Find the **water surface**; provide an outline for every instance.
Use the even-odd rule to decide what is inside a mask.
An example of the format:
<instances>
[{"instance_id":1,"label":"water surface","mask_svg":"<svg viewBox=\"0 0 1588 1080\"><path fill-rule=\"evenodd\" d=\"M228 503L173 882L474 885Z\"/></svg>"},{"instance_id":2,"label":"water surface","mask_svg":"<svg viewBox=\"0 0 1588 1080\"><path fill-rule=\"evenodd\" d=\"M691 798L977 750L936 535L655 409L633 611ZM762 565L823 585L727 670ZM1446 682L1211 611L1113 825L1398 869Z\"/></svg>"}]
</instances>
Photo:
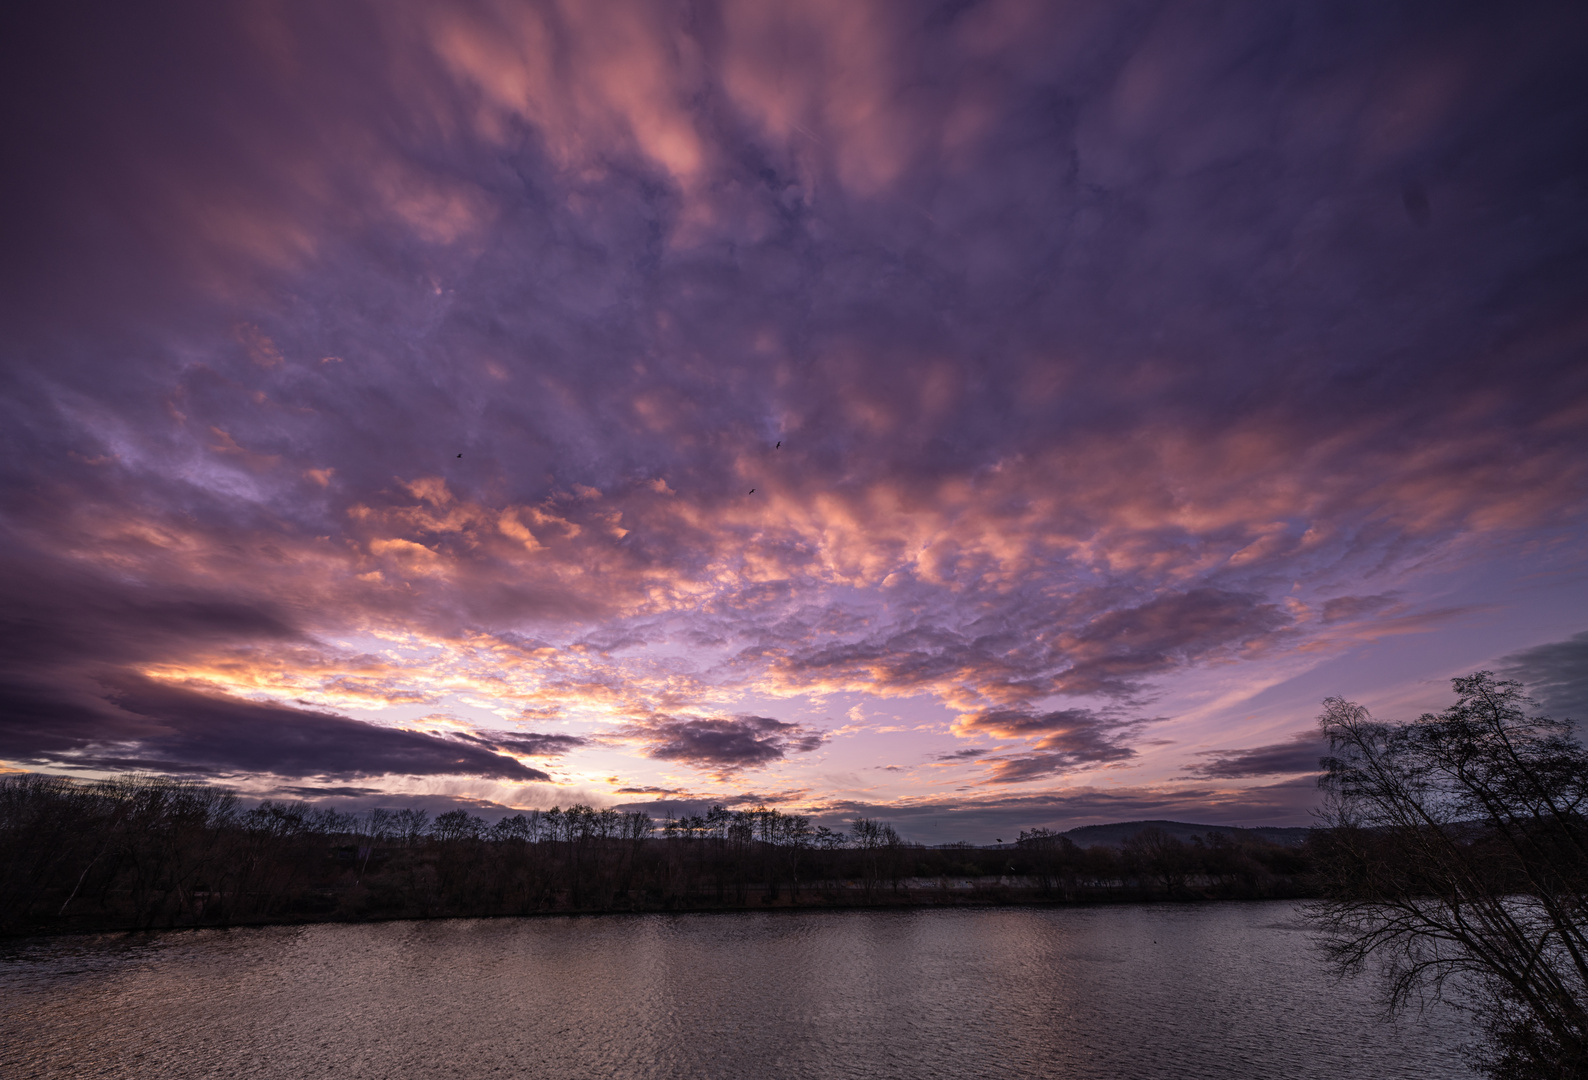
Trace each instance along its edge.
<instances>
[{"instance_id":1,"label":"water surface","mask_svg":"<svg viewBox=\"0 0 1588 1080\"><path fill-rule=\"evenodd\" d=\"M1367 981L1337 983L1325 974L1291 903L1182 906L772 913L438 921L194 931L132 937L81 937L0 945L0 1076L21 1077L503 1078L969 1078L1419 1078L1467 1076L1456 1049L1466 1035L1460 1014L1445 1007L1381 1024Z\"/></svg>"}]
</instances>

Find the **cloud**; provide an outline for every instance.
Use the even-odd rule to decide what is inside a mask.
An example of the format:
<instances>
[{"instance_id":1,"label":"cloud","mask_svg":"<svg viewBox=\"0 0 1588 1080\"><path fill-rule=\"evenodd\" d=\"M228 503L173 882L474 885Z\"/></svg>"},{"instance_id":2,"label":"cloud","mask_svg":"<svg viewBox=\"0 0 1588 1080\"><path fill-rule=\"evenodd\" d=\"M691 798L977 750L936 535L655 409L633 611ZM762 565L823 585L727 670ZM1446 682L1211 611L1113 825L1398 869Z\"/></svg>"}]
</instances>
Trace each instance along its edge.
<instances>
[{"instance_id":1,"label":"cloud","mask_svg":"<svg viewBox=\"0 0 1588 1080\"><path fill-rule=\"evenodd\" d=\"M758 645L755 656L768 663L771 675L794 689L803 685L899 694L931 692L965 709L990 703L1017 705L1058 692L1128 697L1141 691L1147 680L1201 661L1237 655L1282 641L1292 618L1257 594L1205 588L1170 592L1128 607L1107 590L1086 591L1064 603L1046 602L1039 607L1018 597L991 603L963 628L915 623L848 641L825 642L805 649Z\"/></svg>"},{"instance_id":2,"label":"cloud","mask_svg":"<svg viewBox=\"0 0 1588 1080\"><path fill-rule=\"evenodd\" d=\"M1153 720L1123 719L1082 708L1037 713L1013 710L998 710L963 716L955 721L952 731L963 738L984 735L1000 739L1029 739L1037 753L989 759L989 784L1018 783L1058 775L1094 765L1122 762L1134 757L1137 752L1123 742ZM987 751L974 750L954 756L982 755Z\"/></svg>"},{"instance_id":3,"label":"cloud","mask_svg":"<svg viewBox=\"0 0 1588 1080\"><path fill-rule=\"evenodd\" d=\"M1535 646L1507 656L1501 662L1503 676L1524 683L1530 695L1540 702L1545 710L1558 717L1588 722L1588 630L1561 641Z\"/></svg>"},{"instance_id":4,"label":"cloud","mask_svg":"<svg viewBox=\"0 0 1588 1080\"><path fill-rule=\"evenodd\" d=\"M1320 771L1319 761L1327 752L1327 746L1314 730L1295 733L1288 741L1245 749L1204 751L1198 755L1207 760L1186 766L1190 775L1207 779L1228 779L1286 774L1315 773Z\"/></svg>"},{"instance_id":5,"label":"cloud","mask_svg":"<svg viewBox=\"0 0 1588 1080\"><path fill-rule=\"evenodd\" d=\"M1260 595L1207 588L1162 595L1142 605L1110 611L1093 620L1067 643L1072 665L1059 676L1058 684L1068 692L1123 695L1139 690L1144 679L1208 657L1261 643L1289 625L1290 619L1277 605L1264 601Z\"/></svg>"},{"instance_id":6,"label":"cloud","mask_svg":"<svg viewBox=\"0 0 1588 1080\"><path fill-rule=\"evenodd\" d=\"M383 775L473 775L511 781L548 780L549 776L477 744L374 725L328 712L213 693L150 678L141 671L162 657L237 645L303 644L308 636L271 602L208 596L188 585L162 590L12 558L0 586L0 756L27 764L88 769L128 769L211 775L248 773L343 778Z\"/></svg>"},{"instance_id":7,"label":"cloud","mask_svg":"<svg viewBox=\"0 0 1588 1080\"><path fill-rule=\"evenodd\" d=\"M467 775L522 782L550 780L549 775L466 741L386 728L335 715L210 695L126 676L109 686L108 701L122 712L139 717L153 729L133 739L112 743L93 741L36 752L35 760L80 768L265 773L288 776L363 777L382 775Z\"/></svg>"},{"instance_id":8,"label":"cloud","mask_svg":"<svg viewBox=\"0 0 1588 1080\"><path fill-rule=\"evenodd\" d=\"M973 760L993 752L989 749L983 748L965 748L954 751L936 755L933 760L944 762L959 762Z\"/></svg>"},{"instance_id":9,"label":"cloud","mask_svg":"<svg viewBox=\"0 0 1588 1080\"><path fill-rule=\"evenodd\" d=\"M382 789L347 785L324 785L316 786L294 785L285 785L276 789L278 793L300 797L306 799L345 798L358 798L377 797L386 794Z\"/></svg>"},{"instance_id":10,"label":"cloud","mask_svg":"<svg viewBox=\"0 0 1588 1080\"><path fill-rule=\"evenodd\" d=\"M807 753L818 749L825 740L825 735L797 724L759 716L745 715L728 718L663 717L629 726L625 734L640 741L649 757L681 762L723 774L765 766L781 760L791 753Z\"/></svg>"},{"instance_id":11,"label":"cloud","mask_svg":"<svg viewBox=\"0 0 1588 1080\"><path fill-rule=\"evenodd\" d=\"M487 747L495 751L545 757L559 756L589 744L590 740L579 736L527 732L513 733L491 731L472 733L455 733L452 738L461 740Z\"/></svg>"}]
</instances>

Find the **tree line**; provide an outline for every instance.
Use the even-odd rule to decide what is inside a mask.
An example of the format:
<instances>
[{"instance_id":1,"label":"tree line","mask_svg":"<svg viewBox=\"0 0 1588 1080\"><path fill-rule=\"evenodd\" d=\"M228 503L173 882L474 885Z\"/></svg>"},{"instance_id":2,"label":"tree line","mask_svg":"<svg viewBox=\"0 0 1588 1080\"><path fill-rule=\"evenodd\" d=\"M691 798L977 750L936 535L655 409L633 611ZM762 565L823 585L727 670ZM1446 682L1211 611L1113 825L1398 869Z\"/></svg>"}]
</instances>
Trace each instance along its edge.
<instances>
[{"instance_id":1,"label":"tree line","mask_svg":"<svg viewBox=\"0 0 1588 1080\"><path fill-rule=\"evenodd\" d=\"M0 777L0 933L159 928L287 921L828 905L1272 897L1303 895L1309 864L1306 851L1220 836L1188 843L1149 829L1120 848L1083 848L1047 829L1027 830L1010 846L924 845L905 841L891 824L856 816L847 832L813 824L808 817L765 807L654 819L646 812L576 806L514 814L491 823L464 810L374 809L355 813L272 799L247 808L232 791L191 780L136 776L89 782L35 773Z\"/></svg>"}]
</instances>

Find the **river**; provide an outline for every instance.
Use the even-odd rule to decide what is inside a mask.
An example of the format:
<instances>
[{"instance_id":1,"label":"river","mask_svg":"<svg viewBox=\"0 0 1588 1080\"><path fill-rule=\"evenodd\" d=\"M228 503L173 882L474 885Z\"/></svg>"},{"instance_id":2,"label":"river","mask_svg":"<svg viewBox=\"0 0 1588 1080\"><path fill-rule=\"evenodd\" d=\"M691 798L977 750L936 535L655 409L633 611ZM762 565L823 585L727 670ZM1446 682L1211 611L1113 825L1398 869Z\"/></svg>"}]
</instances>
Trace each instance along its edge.
<instances>
[{"instance_id":1,"label":"river","mask_svg":"<svg viewBox=\"0 0 1588 1080\"><path fill-rule=\"evenodd\" d=\"M1293 903L571 917L275 927L0 942L0 1074L5 1077L274 1078L721 1078L1162 1078L1398 1079L1468 1076L1457 1051L1467 1032L1462 1014L1444 1005L1383 1024L1367 978L1337 982L1324 971Z\"/></svg>"}]
</instances>

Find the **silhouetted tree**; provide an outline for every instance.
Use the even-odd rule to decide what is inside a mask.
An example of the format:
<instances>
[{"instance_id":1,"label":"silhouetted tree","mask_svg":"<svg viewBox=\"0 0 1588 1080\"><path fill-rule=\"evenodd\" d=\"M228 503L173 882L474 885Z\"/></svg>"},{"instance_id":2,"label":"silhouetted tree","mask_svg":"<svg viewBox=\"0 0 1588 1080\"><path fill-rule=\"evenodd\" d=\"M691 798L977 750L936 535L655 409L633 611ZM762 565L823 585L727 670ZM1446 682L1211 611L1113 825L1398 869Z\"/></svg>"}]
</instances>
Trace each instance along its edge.
<instances>
[{"instance_id":1,"label":"silhouetted tree","mask_svg":"<svg viewBox=\"0 0 1588 1080\"><path fill-rule=\"evenodd\" d=\"M1326 935L1328 955L1341 970L1354 971L1374 960L1386 979L1389 1005L1400 1009L1425 990L1454 989L1476 1011L1487 1037L1474 1057L1492 1075L1511 1079L1588 1076L1588 823L1582 814L1588 793L1588 755L1572 738L1570 723L1526 714L1521 685L1481 672L1454 680L1457 704L1408 724L1378 723L1361 706L1331 697L1320 720L1331 747L1321 784L1326 797L1323 819L1330 828L1313 842L1327 898L1310 909Z\"/></svg>"},{"instance_id":2,"label":"silhouetted tree","mask_svg":"<svg viewBox=\"0 0 1588 1080\"><path fill-rule=\"evenodd\" d=\"M395 813L393 824L394 835L399 838L405 846L413 846L424 836L428 829L429 816L427 810L408 808Z\"/></svg>"},{"instance_id":3,"label":"silhouetted tree","mask_svg":"<svg viewBox=\"0 0 1588 1080\"><path fill-rule=\"evenodd\" d=\"M844 833L833 830L825 826L818 826L813 835L812 841L815 846L825 851L831 851L842 847L846 844L848 839Z\"/></svg>"},{"instance_id":4,"label":"silhouetted tree","mask_svg":"<svg viewBox=\"0 0 1588 1080\"><path fill-rule=\"evenodd\" d=\"M1132 870L1157 885L1161 885L1170 897L1184 893L1193 863L1193 854L1184 842L1157 827L1148 827L1131 836L1124 844L1124 853Z\"/></svg>"},{"instance_id":5,"label":"silhouetted tree","mask_svg":"<svg viewBox=\"0 0 1588 1080\"><path fill-rule=\"evenodd\" d=\"M857 816L852 823L854 844L861 856L863 888L868 898L872 897L885 876L890 879L895 890L899 887L903 862L899 857L903 842L892 825Z\"/></svg>"},{"instance_id":6,"label":"silhouetted tree","mask_svg":"<svg viewBox=\"0 0 1588 1080\"><path fill-rule=\"evenodd\" d=\"M1061 890L1068 893L1073 882L1073 868L1080 851L1073 841L1064 835L1041 827L1019 832L1017 846L1028 859L1041 891L1046 894Z\"/></svg>"},{"instance_id":7,"label":"silhouetted tree","mask_svg":"<svg viewBox=\"0 0 1588 1080\"><path fill-rule=\"evenodd\" d=\"M477 817L469 815L466 811L459 809L438 815L432 825L432 834L443 843L450 843L460 840L477 838L486 831L485 821Z\"/></svg>"}]
</instances>

